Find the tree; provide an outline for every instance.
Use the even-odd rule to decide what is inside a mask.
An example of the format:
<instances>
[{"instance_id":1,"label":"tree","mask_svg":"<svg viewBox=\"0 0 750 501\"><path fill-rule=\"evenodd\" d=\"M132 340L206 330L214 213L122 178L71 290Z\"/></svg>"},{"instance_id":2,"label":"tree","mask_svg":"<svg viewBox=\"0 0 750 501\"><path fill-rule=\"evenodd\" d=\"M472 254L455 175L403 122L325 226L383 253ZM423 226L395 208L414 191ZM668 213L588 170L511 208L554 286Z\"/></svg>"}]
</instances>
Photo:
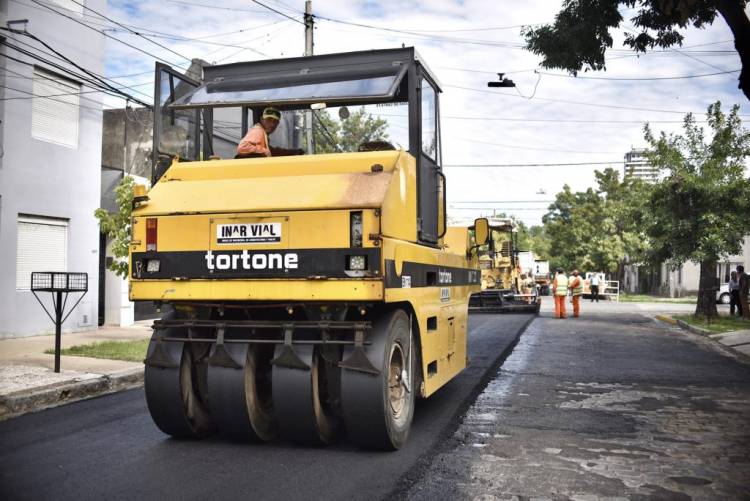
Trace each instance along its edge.
<instances>
[{"instance_id":1,"label":"tree","mask_svg":"<svg viewBox=\"0 0 750 501\"><path fill-rule=\"evenodd\" d=\"M701 28L712 24L718 15L722 16L734 35L734 42L742 63L738 86L750 100L750 20L745 12L746 0L564 0L562 10L556 15L554 23L535 28L527 28L523 32L528 50L544 57L540 66L550 69L555 68L565 70L575 75L582 70L606 70L605 51L613 45L612 30L618 28L624 20L619 7L633 8L638 10L630 20L639 33L625 33L625 44L637 52L644 52L655 47L664 48L681 46L684 38L679 30L691 26Z\"/></svg>"},{"instance_id":2,"label":"tree","mask_svg":"<svg viewBox=\"0 0 750 501\"><path fill-rule=\"evenodd\" d=\"M740 252L743 236L750 232L750 180L746 172L746 160L750 155L750 131L743 129L739 114L739 106L734 106L728 116L722 112L720 103L716 102L708 108L707 119L712 137L707 138L702 127L697 126L691 113L686 116L684 122L684 133L666 135L663 131L657 138L647 124L645 128L645 137L650 147L647 153L648 160L665 174L664 179L655 185L649 201L650 220L648 230L651 240L653 257L674 267L688 261L700 264L699 295L695 312L696 316L716 317L716 265L720 257Z\"/></svg>"},{"instance_id":3,"label":"tree","mask_svg":"<svg viewBox=\"0 0 750 501\"><path fill-rule=\"evenodd\" d=\"M112 253L114 257L109 269L122 278L128 278L128 254L130 241L131 215L133 201L134 179L129 176L125 176L115 189L116 201L118 208L117 212L109 212L102 208L95 209L95 216L99 221L101 231L112 240Z\"/></svg>"},{"instance_id":4,"label":"tree","mask_svg":"<svg viewBox=\"0 0 750 501\"><path fill-rule=\"evenodd\" d=\"M337 145L341 151L348 152L356 151L361 143L373 141L388 141L387 131L388 123L385 119L373 116L362 107L347 118L343 119L339 122L334 120L326 110L315 112L317 117L314 122L315 153L330 153L337 152Z\"/></svg>"},{"instance_id":5,"label":"tree","mask_svg":"<svg viewBox=\"0 0 750 501\"><path fill-rule=\"evenodd\" d=\"M618 171L610 168L596 173L597 187L574 193L565 185L544 217L544 233L549 242L549 253L551 265L569 270L575 269L605 271L622 279L627 261L640 261L647 247L647 240L643 223L645 206L649 188L640 180L630 177L620 180Z\"/></svg>"},{"instance_id":6,"label":"tree","mask_svg":"<svg viewBox=\"0 0 750 501\"><path fill-rule=\"evenodd\" d=\"M550 239L545 230L544 225L535 225L530 227L528 232L530 248L535 254L538 260L549 260L550 252Z\"/></svg>"}]
</instances>

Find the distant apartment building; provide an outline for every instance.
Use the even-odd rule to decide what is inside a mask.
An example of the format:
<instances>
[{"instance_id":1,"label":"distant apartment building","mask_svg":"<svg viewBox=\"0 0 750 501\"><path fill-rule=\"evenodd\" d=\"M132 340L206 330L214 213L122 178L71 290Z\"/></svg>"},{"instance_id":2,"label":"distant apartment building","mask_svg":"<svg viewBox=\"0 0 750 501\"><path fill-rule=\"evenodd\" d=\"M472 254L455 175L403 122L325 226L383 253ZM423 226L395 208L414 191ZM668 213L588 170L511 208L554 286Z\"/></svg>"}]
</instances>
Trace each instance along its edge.
<instances>
[{"instance_id":1,"label":"distant apartment building","mask_svg":"<svg viewBox=\"0 0 750 501\"><path fill-rule=\"evenodd\" d=\"M24 29L82 67L101 75L104 71L104 36L82 25L89 17L83 6L68 0L50 0L48 9L25 2L0 1L0 25L5 26L8 21L25 20L29 22L11 24L19 33L0 31L0 257L0 338L28 336L54 332L53 326L30 290L31 271L62 271L87 272L90 290L64 324L64 332L96 328L99 248L99 227L93 214L100 202L100 170L102 119L101 94L88 87L81 71L24 33ZM86 5L100 12L106 11L106 0L86 0ZM40 298L49 303L51 295L47 294ZM70 297L69 308L78 297Z\"/></svg>"},{"instance_id":2,"label":"distant apartment building","mask_svg":"<svg viewBox=\"0 0 750 501\"><path fill-rule=\"evenodd\" d=\"M645 149L632 148L631 151L626 153L624 157L624 177L636 177L648 182L655 182L658 178L658 169L650 164L645 155Z\"/></svg>"}]
</instances>

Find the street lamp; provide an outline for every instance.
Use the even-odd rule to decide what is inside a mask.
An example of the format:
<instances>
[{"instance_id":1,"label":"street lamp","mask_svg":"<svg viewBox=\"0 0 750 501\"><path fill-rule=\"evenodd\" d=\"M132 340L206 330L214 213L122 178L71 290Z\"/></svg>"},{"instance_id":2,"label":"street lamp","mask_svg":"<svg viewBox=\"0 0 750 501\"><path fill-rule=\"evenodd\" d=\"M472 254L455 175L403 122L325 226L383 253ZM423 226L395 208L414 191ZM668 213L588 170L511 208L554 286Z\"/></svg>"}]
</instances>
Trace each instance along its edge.
<instances>
[{"instance_id":1,"label":"street lamp","mask_svg":"<svg viewBox=\"0 0 750 501\"><path fill-rule=\"evenodd\" d=\"M487 82L487 87L492 87L511 88L516 86L514 82L508 78L504 78L504 73L498 73L499 81L493 81Z\"/></svg>"}]
</instances>

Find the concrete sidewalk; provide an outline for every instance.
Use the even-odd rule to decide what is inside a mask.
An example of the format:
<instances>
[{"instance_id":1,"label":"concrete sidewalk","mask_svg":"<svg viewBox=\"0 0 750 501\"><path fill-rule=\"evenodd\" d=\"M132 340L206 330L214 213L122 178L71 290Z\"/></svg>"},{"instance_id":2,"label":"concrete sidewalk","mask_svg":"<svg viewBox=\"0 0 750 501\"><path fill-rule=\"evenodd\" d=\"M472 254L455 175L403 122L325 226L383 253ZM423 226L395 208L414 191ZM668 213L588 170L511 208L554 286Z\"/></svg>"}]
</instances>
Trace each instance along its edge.
<instances>
[{"instance_id":1,"label":"concrete sidewalk","mask_svg":"<svg viewBox=\"0 0 750 501\"><path fill-rule=\"evenodd\" d=\"M54 349L55 341L54 335L0 340L0 420L64 403L137 386L143 383L143 363L72 356L61 356L61 373L54 373L54 355L43 353L49 349ZM151 319L126 328L107 326L95 330L76 333L63 333L62 338L62 348L104 341L121 341L148 339L151 335Z\"/></svg>"}]
</instances>

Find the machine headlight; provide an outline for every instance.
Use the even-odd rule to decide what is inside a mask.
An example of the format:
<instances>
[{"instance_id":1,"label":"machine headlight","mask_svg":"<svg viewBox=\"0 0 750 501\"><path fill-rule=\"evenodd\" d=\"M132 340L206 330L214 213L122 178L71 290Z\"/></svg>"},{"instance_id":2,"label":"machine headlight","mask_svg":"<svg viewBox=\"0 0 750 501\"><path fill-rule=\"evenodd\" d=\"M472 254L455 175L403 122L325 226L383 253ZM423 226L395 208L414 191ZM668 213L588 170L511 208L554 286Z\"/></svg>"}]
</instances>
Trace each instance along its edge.
<instances>
[{"instance_id":1,"label":"machine headlight","mask_svg":"<svg viewBox=\"0 0 750 501\"><path fill-rule=\"evenodd\" d=\"M366 256L359 255L348 256L347 270L363 271L367 269L367 263Z\"/></svg>"},{"instance_id":2,"label":"machine headlight","mask_svg":"<svg viewBox=\"0 0 750 501\"><path fill-rule=\"evenodd\" d=\"M151 259L147 261L147 272L150 273L154 273L159 272L160 268L160 261L156 259Z\"/></svg>"}]
</instances>

